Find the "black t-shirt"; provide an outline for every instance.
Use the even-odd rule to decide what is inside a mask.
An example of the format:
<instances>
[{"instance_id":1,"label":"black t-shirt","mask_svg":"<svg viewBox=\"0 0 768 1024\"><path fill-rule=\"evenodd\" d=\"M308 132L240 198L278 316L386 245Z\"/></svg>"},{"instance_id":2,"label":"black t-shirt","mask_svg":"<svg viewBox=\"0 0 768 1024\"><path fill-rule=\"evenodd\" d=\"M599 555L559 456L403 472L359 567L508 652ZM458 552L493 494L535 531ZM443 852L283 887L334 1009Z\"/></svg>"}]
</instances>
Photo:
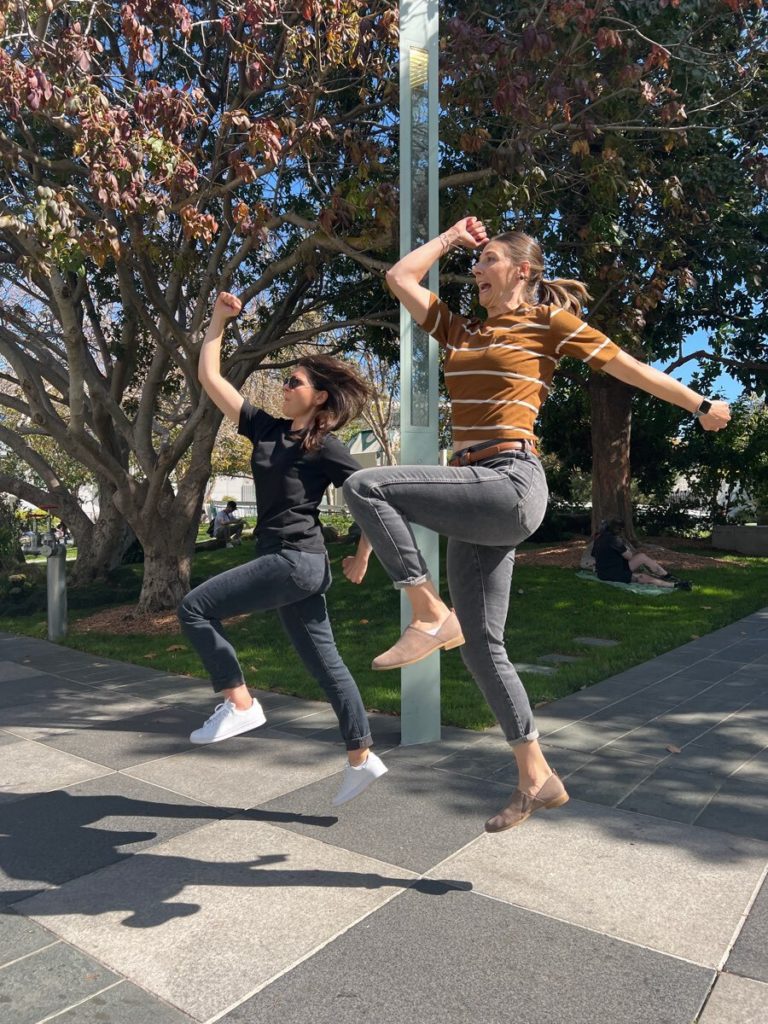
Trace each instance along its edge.
<instances>
[{"instance_id":1,"label":"black t-shirt","mask_svg":"<svg viewBox=\"0 0 768 1024\"><path fill-rule=\"evenodd\" d=\"M329 484L339 486L360 467L344 445L333 435L327 435L318 451L308 452L301 448L301 438L291 432L291 420L275 418L245 401L241 411L238 432L254 444L251 463L256 492L258 518L255 535L260 551L273 551L283 547L318 552L324 551L324 543L320 527L318 506Z\"/></svg>"},{"instance_id":2,"label":"black t-shirt","mask_svg":"<svg viewBox=\"0 0 768 1024\"><path fill-rule=\"evenodd\" d=\"M627 583L631 581L632 574L627 560L623 557L623 553L627 551L627 545L622 539L607 529L596 537L593 547L593 555L595 559L595 568L598 578L602 580Z\"/></svg>"}]
</instances>

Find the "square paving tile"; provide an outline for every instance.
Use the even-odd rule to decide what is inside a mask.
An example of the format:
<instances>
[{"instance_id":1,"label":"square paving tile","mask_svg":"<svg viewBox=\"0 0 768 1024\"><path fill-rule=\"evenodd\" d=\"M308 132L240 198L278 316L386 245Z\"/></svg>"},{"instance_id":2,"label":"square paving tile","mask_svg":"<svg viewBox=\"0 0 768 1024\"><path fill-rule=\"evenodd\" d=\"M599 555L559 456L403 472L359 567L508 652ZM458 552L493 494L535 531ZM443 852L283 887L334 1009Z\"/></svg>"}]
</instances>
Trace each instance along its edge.
<instances>
[{"instance_id":1,"label":"square paving tile","mask_svg":"<svg viewBox=\"0 0 768 1024\"><path fill-rule=\"evenodd\" d=\"M198 1024L194 1019L154 997L131 983L123 981L55 1018L55 1024Z\"/></svg>"},{"instance_id":2,"label":"square paving tile","mask_svg":"<svg viewBox=\"0 0 768 1024\"><path fill-rule=\"evenodd\" d=\"M711 971L467 892L452 891L438 897L409 890L220 1019L220 1024L341 1024L375 1020L385 1024L511 1024L692 1024L713 979Z\"/></svg>"},{"instance_id":3,"label":"square paving tile","mask_svg":"<svg viewBox=\"0 0 768 1024\"><path fill-rule=\"evenodd\" d=\"M0 1005L11 1007L13 1016L5 1019L13 1024L35 1024L42 1019L69 1007L119 980L117 976L90 957L63 943L59 943L12 964L0 971Z\"/></svg>"},{"instance_id":4,"label":"square paving tile","mask_svg":"<svg viewBox=\"0 0 768 1024\"><path fill-rule=\"evenodd\" d=\"M90 727L49 738L46 742L58 748L115 769L130 767L190 749L189 733L201 725L200 716L187 709L158 705L151 713L97 723Z\"/></svg>"},{"instance_id":5,"label":"square paving tile","mask_svg":"<svg viewBox=\"0 0 768 1024\"><path fill-rule=\"evenodd\" d=\"M60 940L54 934L37 924L11 910L0 911L0 967Z\"/></svg>"},{"instance_id":6,"label":"square paving tile","mask_svg":"<svg viewBox=\"0 0 768 1024\"><path fill-rule=\"evenodd\" d=\"M227 811L205 806L117 773L48 793L24 798L2 806L2 823L0 830L0 905L15 903L31 895L130 856L136 851L219 819Z\"/></svg>"},{"instance_id":7,"label":"square paving tile","mask_svg":"<svg viewBox=\"0 0 768 1024\"><path fill-rule=\"evenodd\" d=\"M100 661L95 661L90 665L77 664L65 665L60 669L59 674L78 682L96 686L123 685L133 682L138 682L155 678L165 674L148 666L141 666L107 659Z\"/></svg>"},{"instance_id":8,"label":"square paving tile","mask_svg":"<svg viewBox=\"0 0 768 1024\"><path fill-rule=\"evenodd\" d=\"M24 902L24 912L144 988L201 1021L226 1009L386 902L414 878L409 872L260 822L230 819L175 839L158 848Z\"/></svg>"},{"instance_id":9,"label":"square paving tile","mask_svg":"<svg viewBox=\"0 0 768 1024\"><path fill-rule=\"evenodd\" d=\"M709 966L719 965L768 860L768 844L574 800L558 810L536 815L522 827L496 836L484 836L439 866L441 874L467 878L478 891L518 905Z\"/></svg>"},{"instance_id":10,"label":"square paving tile","mask_svg":"<svg viewBox=\"0 0 768 1024\"><path fill-rule=\"evenodd\" d=\"M108 731L110 721L150 713L154 710L154 705L131 694L97 691L69 682L65 688L60 688L47 700L0 708L0 728L25 739L45 742L52 737L93 727L96 723L102 723Z\"/></svg>"},{"instance_id":11,"label":"square paving tile","mask_svg":"<svg viewBox=\"0 0 768 1024\"><path fill-rule=\"evenodd\" d=\"M38 675L42 674L39 670L18 664L12 661L0 661L0 683L4 683L18 681Z\"/></svg>"},{"instance_id":12,"label":"square paving tile","mask_svg":"<svg viewBox=\"0 0 768 1024\"><path fill-rule=\"evenodd\" d=\"M755 981L728 974L720 974L698 1024L764 1024L768 1019L768 985Z\"/></svg>"},{"instance_id":13,"label":"square paving tile","mask_svg":"<svg viewBox=\"0 0 768 1024\"><path fill-rule=\"evenodd\" d=\"M47 701L55 701L60 695L69 693L74 689L71 681L52 674L42 673L37 673L33 676L0 682L0 709Z\"/></svg>"},{"instance_id":14,"label":"square paving tile","mask_svg":"<svg viewBox=\"0 0 768 1024\"><path fill-rule=\"evenodd\" d=\"M16 743L0 745L0 807L12 800L22 798L30 794L47 792L90 779L110 774L110 769L41 744L19 739Z\"/></svg>"},{"instance_id":15,"label":"square paving tile","mask_svg":"<svg viewBox=\"0 0 768 1024\"><path fill-rule=\"evenodd\" d=\"M157 784L203 803L211 803L234 810L248 808L342 770L346 759L343 750L309 739L264 727L220 743L197 747L183 753L126 769L123 774ZM329 802L321 807L325 813L331 808ZM336 778L334 787L338 787L340 779Z\"/></svg>"},{"instance_id":16,"label":"square paving tile","mask_svg":"<svg viewBox=\"0 0 768 1024\"><path fill-rule=\"evenodd\" d=\"M383 755L390 772L377 781L361 796L339 808L331 807L331 799L340 781L335 777L284 795L247 813L278 821L284 828L320 839L326 843L374 856L381 860L422 873L437 864L479 834L486 819L508 800L510 789L487 781L423 767ZM332 826L322 816L316 824L312 817L331 814Z\"/></svg>"},{"instance_id":17,"label":"square paving tile","mask_svg":"<svg viewBox=\"0 0 768 1024\"><path fill-rule=\"evenodd\" d=\"M657 768L630 793L619 802L618 806L625 810L686 823L693 823L722 786L724 779L705 772L694 772L682 770L677 760L671 760ZM583 800L590 797L582 795Z\"/></svg>"},{"instance_id":18,"label":"square paving tile","mask_svg":"<svg viewBox=\"0 0 768 1024\"><path fill-rule=\"evenodd\" d=\"M703 828L719 830L737 835L751 837L768 842L768 791L763 783L740 779L738 775L728 778L695 820L695 824Z\"/></svg>"}]
</instances>

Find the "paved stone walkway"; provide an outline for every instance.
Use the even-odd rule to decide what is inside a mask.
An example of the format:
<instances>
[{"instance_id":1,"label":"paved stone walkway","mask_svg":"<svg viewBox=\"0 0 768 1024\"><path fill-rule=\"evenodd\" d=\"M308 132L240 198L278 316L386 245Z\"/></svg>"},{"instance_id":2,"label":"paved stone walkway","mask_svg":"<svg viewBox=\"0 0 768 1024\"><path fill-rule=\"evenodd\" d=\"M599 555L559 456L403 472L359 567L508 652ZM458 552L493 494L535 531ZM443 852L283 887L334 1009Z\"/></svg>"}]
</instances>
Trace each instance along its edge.
<instances>
[{"instance_id":1,"label":"paved stone walkway","mask_svg":"<svg viewBox=\"0 0 768 1024\"><path fill-rule=\"evenodd\" d=\"M499 836L485 836L481 824L506 798L515 782L511 758L497 730L476 734L446 728L441 744L400 749L397 719L373 715L374 736L391 772L363 797L334 813L330 803L343 762L333 716L323 704L264 694L269 727L214 747L192 748L186 737L213 705L207 684L0 633L0 1020L9 1024L174 1024L221 1021L232 1024L683 1024L766 1024L768 1009L768 609L542 709L537 717L549 758L567 780L572 802Z\"/></svg>"}]
</instances>

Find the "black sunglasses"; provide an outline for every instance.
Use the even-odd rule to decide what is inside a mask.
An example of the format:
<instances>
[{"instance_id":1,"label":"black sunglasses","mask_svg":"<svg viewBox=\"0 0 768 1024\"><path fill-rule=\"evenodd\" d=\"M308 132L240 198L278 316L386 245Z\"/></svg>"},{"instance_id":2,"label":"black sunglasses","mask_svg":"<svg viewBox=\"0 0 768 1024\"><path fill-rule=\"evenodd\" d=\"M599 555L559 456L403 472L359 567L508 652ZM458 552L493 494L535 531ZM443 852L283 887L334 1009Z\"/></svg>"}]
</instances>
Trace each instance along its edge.
<instances>
[{"instance_id":1,"label":"black sunglasses","mask_svg":"<svg viewBox=\"0 0 768 1024\"><path fill-rule=\"evenodd\" d=\"M312 385L300 378L294 375L283 378L282 387L292 390L303 387L311 387Z\"/></svg>"}]
</instances>

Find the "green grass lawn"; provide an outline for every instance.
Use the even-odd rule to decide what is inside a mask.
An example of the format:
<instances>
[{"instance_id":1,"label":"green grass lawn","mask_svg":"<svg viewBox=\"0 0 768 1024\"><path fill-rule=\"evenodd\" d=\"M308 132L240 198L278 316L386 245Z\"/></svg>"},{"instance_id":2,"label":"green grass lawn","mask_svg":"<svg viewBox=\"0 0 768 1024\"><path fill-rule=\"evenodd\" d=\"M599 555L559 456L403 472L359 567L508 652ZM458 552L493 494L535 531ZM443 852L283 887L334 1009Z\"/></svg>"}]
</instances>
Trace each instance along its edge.
<instances>
[{"instance_id":1,"label":"green grass lawn","mask_svg":"<svg viewBox=\"0 0 768 1024\"><path fill-rule=\"evenodd\" d=\"M739 565L713 561L712 567L684 572L695 583L693 593L675 591L656 597L633 594L579 579L572 569L519 565L515 570L506 637L511 660L530 664L546 653L579 654L580 663L562 666L549 676L521 672L533 703L555 699L707 633L768 604L768 559L738 557ZM374 673L369 667L373 657L396 640L399 632L399 599L374 559L364 583L356 588L343 578L340 559L353 549L335 544L329 548L336 579L328 595L331 618L340 650L357 681L368 709L399 712L399 673ZM257 687L313 698L322 696L285 640L276 617L272 613L240 621L229 630L249 682ZM172 673L202 675L202 667L181 634L158 637L91 634L69 634L66 645ZM491 714L462 664L458 650L442 655L442 702L444 723L478 729L493 724ZM107 605L134 600L140 588L142 565L123 567L109 585L88 587L86 592L69 592L70 622ZM249 543L232 549L199 552L194 559L193 585L248 558L251 550ZM12 616L6 604L0 613L0 630L45 636L45 614ZM574 641L576 636L605 637L619 641L617 648L588 648ZM183 644L181 652L166 649Z\"/></svg>"}]
</instances>

